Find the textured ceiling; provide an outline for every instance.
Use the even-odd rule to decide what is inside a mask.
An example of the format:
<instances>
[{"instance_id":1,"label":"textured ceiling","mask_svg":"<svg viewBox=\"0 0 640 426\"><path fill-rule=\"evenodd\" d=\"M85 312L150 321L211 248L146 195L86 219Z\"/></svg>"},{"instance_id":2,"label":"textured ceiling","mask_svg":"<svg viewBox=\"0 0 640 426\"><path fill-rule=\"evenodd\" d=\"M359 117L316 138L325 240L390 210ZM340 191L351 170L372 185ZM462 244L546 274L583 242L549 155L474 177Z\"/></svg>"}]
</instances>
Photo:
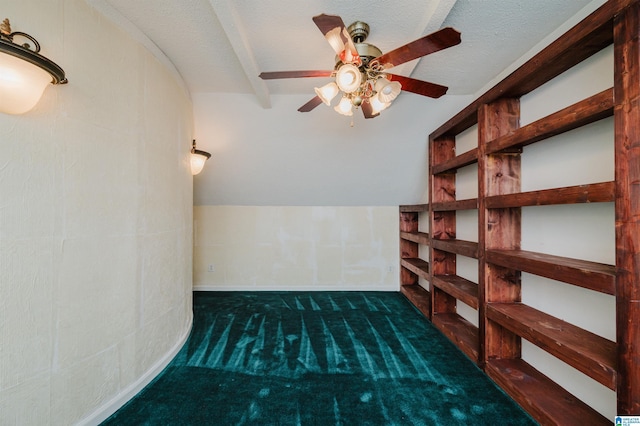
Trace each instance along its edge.
<instances>
[{"instance_id":1,"label":"textured ceiling","mask_svg":"<svg viewBox=\"0 0 640 426\"><path fill-rule=\"evenodd\" d=\"M295 79L263 81L256 76L263 71L318 69L333 69L335 54L310 18L321 13L340 15L347 26L356 19L367 22L371 28L368 41L386 52L446 26L454 27L463 34L461 44L393 69L394 73L449 86L449 94L473 94L590 2L590 0L458 0L382 0L378 1L364 0L281 0L277 1L251 0L235 1L223 0L88 0L104 13L114 15L121 21L128 21L165 54L182 76L191 93L218 92L255 94L264 106L270 106L269 94L308 93L313 96L313 87L323 83L317 79Z\"/></svg>"}]
</instances>

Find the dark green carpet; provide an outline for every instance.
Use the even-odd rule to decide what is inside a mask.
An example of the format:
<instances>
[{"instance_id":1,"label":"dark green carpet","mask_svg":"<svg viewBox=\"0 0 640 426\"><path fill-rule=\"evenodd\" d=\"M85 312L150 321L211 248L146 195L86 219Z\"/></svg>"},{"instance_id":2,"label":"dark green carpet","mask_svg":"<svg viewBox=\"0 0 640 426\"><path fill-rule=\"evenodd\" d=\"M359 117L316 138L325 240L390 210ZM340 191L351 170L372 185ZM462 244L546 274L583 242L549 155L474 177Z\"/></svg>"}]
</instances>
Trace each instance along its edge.
<instances>
[{"instance_id":1,"label":"dark green carpet","mask_svg":"<svg viewBox=\"0 0 640 426\"><path fill-rule=\"evenodd\" d=\"M485 376L481 371L444 337L399 293L363 292L258 292L195 292L194 297L194 326L188 341L170 365L148 386L103 424L108 425L456 425L531 425L536 423Z\"/></svg>"}]
</instances>

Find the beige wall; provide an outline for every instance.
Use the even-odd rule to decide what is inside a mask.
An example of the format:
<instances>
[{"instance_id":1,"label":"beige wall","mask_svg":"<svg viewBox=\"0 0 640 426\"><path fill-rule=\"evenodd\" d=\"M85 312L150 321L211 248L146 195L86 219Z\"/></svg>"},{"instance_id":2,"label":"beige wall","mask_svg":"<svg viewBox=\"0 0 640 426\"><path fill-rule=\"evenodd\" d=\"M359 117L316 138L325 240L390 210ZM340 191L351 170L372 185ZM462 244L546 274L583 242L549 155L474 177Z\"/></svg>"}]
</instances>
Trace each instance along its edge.
<instances>
[{"instance_id":1,"label":"beige wall","mask_svg":"<svg viewBox=\"0 0 640 426\"><path fill-rule=\"evenodd\" d=\"M81 421L128 392L166 359L187 334L191 320L192 180L187 166L192 131L191 102L178 79L150 53L81 0L27 0L2 3L2 16L11 19L14 31L28 32L41 42L44 54L63 66L70 81L67 86L49 87L36 109L22 116L0 115L0 425L69 425Z\"/></svg>"},{"instance_id":2,"label":"beige wall","mask_svg":"<svg viewBox=\"0 0 640 426\"><path fill-rule=\"evenodd\" d=\"M194 290L399 290L398 261L399 254L398 207L390 207L225 206L195 206L194 211L195 242L194 249ZM209 265L213 265L213 271L209 271Z\"/></svg>"}]
</instances>

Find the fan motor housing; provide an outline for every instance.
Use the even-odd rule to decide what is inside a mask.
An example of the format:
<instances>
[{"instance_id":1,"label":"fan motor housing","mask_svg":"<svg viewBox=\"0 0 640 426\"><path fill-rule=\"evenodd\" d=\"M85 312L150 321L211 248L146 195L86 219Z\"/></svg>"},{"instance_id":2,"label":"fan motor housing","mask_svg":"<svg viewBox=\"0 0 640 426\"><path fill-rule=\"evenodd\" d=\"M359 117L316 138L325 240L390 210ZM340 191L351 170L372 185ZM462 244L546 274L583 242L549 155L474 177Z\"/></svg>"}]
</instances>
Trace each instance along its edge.
<instances>
[{"instance_id":1,"label":"fan motor housing","mask_svg":"<svg viewBox=\"0 0 640 426\"><path fill-rule=\"evenodd\" d=\"M347 30L354 43L356 50L362 61L361 67L367 67L370 61L382 55L382 51L372 44L364 42L368 36L370 31L370 26L366 23L361 21L357 21L350 24ZM336 69L342 65L342 62L338 56L336 56Z\"/></svg>"}]
</instances>

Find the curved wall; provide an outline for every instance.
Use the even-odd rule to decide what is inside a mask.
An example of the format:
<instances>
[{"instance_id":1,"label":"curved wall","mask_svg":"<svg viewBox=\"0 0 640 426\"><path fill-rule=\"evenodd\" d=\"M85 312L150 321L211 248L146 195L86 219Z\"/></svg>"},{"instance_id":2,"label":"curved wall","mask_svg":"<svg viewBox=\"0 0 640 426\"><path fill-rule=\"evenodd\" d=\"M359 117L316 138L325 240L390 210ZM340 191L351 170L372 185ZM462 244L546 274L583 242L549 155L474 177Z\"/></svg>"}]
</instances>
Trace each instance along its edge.
<instances>
[{"instance_id":1,"label":"curved wall","mask_svg":"<svg viewBox=\"0 0 640 426\"><path fill-rule=\"evenodd\" d=\"M95 413L115 402L161 366L186 337L191 324L192 248L192 181L188 161L193 122L191 101L178 77L143 47L82 0L36 0L4 3L2 13L12 21L13 31L25 31L40 40L44 54L65 68L70 84L48 88L38 107L23 116L0 115L0 424L72 424L99 420Z\"/></svg>"}]
</instances>

